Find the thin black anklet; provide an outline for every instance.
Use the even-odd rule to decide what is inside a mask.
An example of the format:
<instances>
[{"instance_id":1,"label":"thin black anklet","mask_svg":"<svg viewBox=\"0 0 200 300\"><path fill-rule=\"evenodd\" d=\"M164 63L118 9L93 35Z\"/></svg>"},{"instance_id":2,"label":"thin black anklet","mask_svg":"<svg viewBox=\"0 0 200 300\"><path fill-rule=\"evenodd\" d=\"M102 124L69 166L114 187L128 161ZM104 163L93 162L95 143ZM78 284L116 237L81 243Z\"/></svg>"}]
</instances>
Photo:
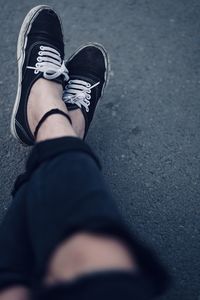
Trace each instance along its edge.
<instances>
[{"instance_id":1,"label":"thin black anklet","mask_svg":"<svg viewBox=\"0 0 200 300\"><path fill-rule=\"evenodd\" d=\"M42 118L40 120L38 124L35 129L34 135L35 139L36 139L38 132L43 122L51 115L55 114L59 114L65 116L68 120L71 125L72 125L72 123L71 119L68 114L67 114L61 110L57 109L53 109L44 114Z\"/></svg>"}]
</instances>

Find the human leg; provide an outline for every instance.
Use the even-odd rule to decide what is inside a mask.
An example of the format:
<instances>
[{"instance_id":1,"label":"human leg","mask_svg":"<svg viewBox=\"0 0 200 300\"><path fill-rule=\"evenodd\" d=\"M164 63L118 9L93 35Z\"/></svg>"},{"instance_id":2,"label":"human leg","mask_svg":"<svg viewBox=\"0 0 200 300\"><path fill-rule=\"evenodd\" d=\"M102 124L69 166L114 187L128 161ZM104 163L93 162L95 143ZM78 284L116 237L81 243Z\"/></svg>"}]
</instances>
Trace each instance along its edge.
<instances>
[{"instance_id":1,"label":"human leg","mask_svg":"<svg viewBox=\"0 0 200 300\"><path fill-rule=\"evenodd\" d=\"M77 279L95 272L115 270L126 269L117 261L116 265L107 264L107 268L93 259L97 253L94 251L97 239L103 243L102 256L99 262L103 258L105 265L108 261L109 255L109 251L106 252L107 257L103 257L103 251L107 246L107 236L109 239L109 244L112 240L120 242L126 254L126 258L125 267L129 273L131 265L132 283L134 287L134 279L135 275L141 275L145 282L150 283L150 292L145 283L142 288L148 293L162 290L165 280L165 276L162 269L156 259L153 258L150 251L144 247L140 245L125 226L107 187L104 181L97 162L93 155L84 143L76 138L65 138L50 140L38 144L33 151L28 164L29 168L32 167L28 171L32 173L28 182L30 196L27 205L27 214L29 222L29 231L33 246L34 252L36 258L35 265L37 269L37 276L44 289L47 283L56 284L65 282L68 286L70 282L70 278ZM83 263L73 264L69 271L69 265L74 259L74 255L80 259ZM75 238L81 238L83 233L85 240L82 239L82 247L80 247L80 241ZM80 252L70 250L75 249L78 244ZM73 255L64 259L65 255L70 253ZM93 254L87 257L85 253L89 254L91 250ZM62 261L63 269L58 268ZM88 235L93 238L88 241ZM116 251L118 251L118 243Z\"/></svg>"},{"instance_id":2,"label":"human leg","mask_svg":"<svg viewBox=\"0 0 200 300\"><path fill-rule=\"evenodd\" d=\"M91 273L109 270L120 270L135 271L138 263L134 255L134 246L130 252L128 245L128 239L124 238L126 230L110 194L104 182L97 159L87 145L77 138L68 136L71 129L70 123L62 116L58 116L61 122L56 126L57 130L53 132L49 130L53 116L49 116L37 132L41 142L36 145L28 162L27 170L28 174L27 189L27 212L28 228L35 259L36 273L41 282L51 284L66 281ZM73 259L74 255L84 262L80 264L73 264L69 270L69 264ZM32 113L34 115L40 114L39 104L29 111L28 116ZM62 99L51 99L55 106L59 106ZM96 244L102 255L100 260L95 252ZM45 111L49 110L52 106L49 101L45 106ZM80 251L77 255L74 249L80 246ZM44 79L42 87L48 83ZM63 269L58 267L62 261ZM111 253L114 260L110 262ZM62 110L68 112L65 106ZM68 260L64 259L68 253ZM60 130L63 134L60 138Z\"/></svg>"},{"instance_id":3,"label":"human leg","mask_svg":"<svg viewBox=\"0 0 200 300\"><path fill-rule=\"evenodd\" d=\"M130 262L125 264L128 271L130 266L134 268L133 259L135 257L134 252L138 252L136 243L133 248L130 245L132 240L122 222L119 214L107 188L98 167L98 161L95 156L89 148L77 138L75 133L67 120L60 116L49 116L42 125L38 133L38 141L44 141L36 146L27 165L27 179L26 183L28 187L27 202L27 210L28 228L34 255L36 259L36 270L39 277L43 283L48 273L48 269L55 257L60 257L59 249L62 245L61 243L65 241L68 249L71 237L73 242L78 236L78 244L82 238L81 245L91 243L90 251L96 244L103 243L103 247L106 247L108 235L114 242L114 248L123 253ZM101 270L102 265L96 265L96 261L89 261L90 267L88 271L88 265L81 265L82 269L74 275L76 277L89 271L97 271ZM28 134L23 136L23 141L28 141L28 143L33 143L33 129L37 122L37 117L33 117L30 121ZM65 111L65 109L56 95L55 99L48 100L48 108L45 105L44 113L53 107ZM20 126L16 123L16 132L19 139L20 133ZM137 258L138 267L142 269L141 259ZM81 87L85 86L84 80L79 78ZM87 122L86 126L86 132L91 119L86 118ZM59 206L58 208L54 200L57 199ZM90 82L90 86L97 87L95 82L93 86ZM104 268L107 260L103 260ZM115 260L114 264L119 263L119 260ZM97 82L100 88L102 83ZM88 97L88 92L83 94ZM75 84L77 79L73 78ZM82 232L84 233L84 242L83 239ZM128 258L131 252L131 259ZM97 95L99 91L95 89ZM95 97L96 101L100 97ZM108 259L105 255L103 259ZM29 112L33 110L28 108ZM108 264L109 269L112 266ZM53 127L52 131L48 130ZM57 255L54 251L58 251ZM105 251L107 256L108 251ZM145 268L149 270L152 268Z\"/></svg>"},{"instance_id":4,"label":"human leg","mask_svg":"<svg viewBox=\"0 0 200 300\"><path fill-rule=\"evenodd\" d=\"M63 78L67 78L66 68L62 64L64 56L64 46L61 27L58 17L52 9L45 5L40 5L32 9L27 15L21 27L19 35L17 48L18 70L18 89L11 122L11 130L14 136L24 144L32 145L34 141L29 125L26 128L27 118L27 105L31 87L36 81L36 85L41 83L37 79L41 78L44 71L46 77L53 76L55 80L54 84L60 86L63 82ZM26 185L24 184L17 192L7 213L0 227L0 240L1 244L0 253L0 297L9 298L13 296L17 299L26 296L32 280L32 266L34 259L29 239L27 233L27 228L26 217L24 213L26 204L25 193ZM59 93L58 89L51 90L56 94L50 95L53 97ZM30 122L30 126L34 126L34 117ZM39 66L43 72L38 71ZM29 101L29 108L30 110L31 101ZM31 94L34 94L34 87Z\"/></svg>"}]
</instances>

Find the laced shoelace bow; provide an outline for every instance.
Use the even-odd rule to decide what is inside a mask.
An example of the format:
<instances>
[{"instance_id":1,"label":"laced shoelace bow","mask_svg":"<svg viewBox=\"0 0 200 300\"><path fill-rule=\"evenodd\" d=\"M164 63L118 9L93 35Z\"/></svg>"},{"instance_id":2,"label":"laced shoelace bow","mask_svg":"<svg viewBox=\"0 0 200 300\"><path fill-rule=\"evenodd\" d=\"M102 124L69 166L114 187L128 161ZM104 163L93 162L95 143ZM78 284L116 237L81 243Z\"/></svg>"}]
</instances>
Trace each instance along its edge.
<instances>
[{"instance_id":1,"label":"laced shoelace bow","mask_svg":"<svg viewBox=\"0 0 200 300\"><path fill-rule=\"evenodd\" d=\"M27 66L28 69L33 69L35 74L38 74L39 72L43 72L44 79L45 78L51 80L63 75L65 79L65 81L69 80L68 71L65 65L64 60L62 60L59 52L53 48L51 47L44 46L40 45L40 50L38 53L37 62L34 67L30 66Z\"/></svg>"},{"instance_id":2,"label":"laced shoelace bow","mask_svg":"<svg viewBox=\"0 0 200 300\"><path fill-rule=\"evenodd\" d=\"M83 106L86 110L86 112L89 112L89 108L91 96L91 90L95 87L101 83L99 82L98 82L93 85L85 81L77 79L74 79L69 81L65 88L63 96L63 99L65 103L75 104L80 108Z\"/></svg>"}]
</instances>

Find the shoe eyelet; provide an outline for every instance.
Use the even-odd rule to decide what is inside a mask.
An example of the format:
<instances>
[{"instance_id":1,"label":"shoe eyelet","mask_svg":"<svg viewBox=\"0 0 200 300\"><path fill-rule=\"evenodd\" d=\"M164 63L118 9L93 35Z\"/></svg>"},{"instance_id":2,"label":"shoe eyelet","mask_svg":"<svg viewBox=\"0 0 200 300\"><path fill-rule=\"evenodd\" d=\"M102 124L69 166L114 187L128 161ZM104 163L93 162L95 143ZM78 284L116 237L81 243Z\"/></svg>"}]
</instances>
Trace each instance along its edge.
<instances>
[{"instance_id":1,"label":"shoe eyelet","mask_svg":"<svg viewBox=\"0 0 200 300\"><path fill-rule=\"evenodd\" d=\"M91 90L89 88L86 92L90 94L91 92Z\"/></svg>"},{"instance_id":2,"label":"shoe eyelet","mask_svg":"<svg viewBox=\"0 0 200 300\"><path fill-rule=\"evenodd\" d=\"M36 63L35 67L36 65L36 68L40 67L40 63Z\"/></svg>"},{"instance_id":3,"label":"shoe eyelet","mask_svg":"<svg viewBox=\"0 0 200 300\"><path fill-rule=\"evenodd\" d=\"M90 97L92 96L88 95L87 94L86 99L90 100L92 98Z\"/></svg>"},{"instance_id":4,"label":"shoe eyelet","mask_svg":"<svg viewBox=\"0 0 200 300\"><path fill-rule=\"evenodd\" d=\"M44 46L40 46L40 50L44 50Z\"/></svg>"},{"instance_id":5,"label":"shoe eyelet","mask_svg":"<svg viewBox=\"0 0 200 300\"><path fill-rule=\"evenodd\" d=\"M87 87L91 87L91 84L89 83L87 83Z\"/></svg>"},{"instance_id":6,"label":"shoe eyelet","mask_svg":"<svg viewBox=\"0 0 200 300\"><path fill-rule=\"evenodd\" d=\"M41 57L38 57L37 60L39 62L41 62Z\"/></svg>"},{"instance_id":7,"label":"shoe eyelet","mask_svg":"<svg viewBox=\"0 0 200 300\"><path fill-rule=\"evenodd\" d=\"M34 74L38 74L39 72L39 70L34 70Z\"/></svg>"},{"instance_id":8,"label":"shoe eyelet","mask_svg":"<svg viewBox=\"0 0 200 300\"><path fill-rule=\"evenodd\" d=\"M41 56L44 54L42 53L44 52L40 51L37 53Z\"/></svg>"}]
</instances>

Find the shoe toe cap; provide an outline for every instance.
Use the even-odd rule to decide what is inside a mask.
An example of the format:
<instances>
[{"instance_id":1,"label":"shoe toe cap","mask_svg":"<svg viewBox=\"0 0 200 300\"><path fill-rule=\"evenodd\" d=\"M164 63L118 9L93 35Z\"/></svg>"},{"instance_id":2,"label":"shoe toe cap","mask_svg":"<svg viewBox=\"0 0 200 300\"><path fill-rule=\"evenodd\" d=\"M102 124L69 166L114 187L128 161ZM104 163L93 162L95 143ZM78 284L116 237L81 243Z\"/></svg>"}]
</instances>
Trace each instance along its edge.
<instances>
[{"instance_id":1,"label":"shoe toe cap","mask_svg":"<svg viewBox=\"0 0 200 300\"><path fill-rule=\"evenodd\" d=\"M97 46L93 45L88 45L79 51L71 61L69 62L68 67L71 68L76 69L77 66L82 69L86 68L88 71L101 78L102 76L104 79L104 75L106 68L106 54L104 54L103 50L99 49Z\"/></svg>"},{"instance_id":2,"label":"shoe toe cap","mask_svg":"<svg viewBox=\"0 0 200 300\"><path fill-rule=\"evenodd\" d=\"M31 33L34 34L34 33L39 34L47 35L55 38L58 40L62 41L63 39L62 29L60 20L58 16L55 11L50 8L46 8L46 9L41 10L35 18L33 23L32 24Z\"/></svg>"}]
</instances>

